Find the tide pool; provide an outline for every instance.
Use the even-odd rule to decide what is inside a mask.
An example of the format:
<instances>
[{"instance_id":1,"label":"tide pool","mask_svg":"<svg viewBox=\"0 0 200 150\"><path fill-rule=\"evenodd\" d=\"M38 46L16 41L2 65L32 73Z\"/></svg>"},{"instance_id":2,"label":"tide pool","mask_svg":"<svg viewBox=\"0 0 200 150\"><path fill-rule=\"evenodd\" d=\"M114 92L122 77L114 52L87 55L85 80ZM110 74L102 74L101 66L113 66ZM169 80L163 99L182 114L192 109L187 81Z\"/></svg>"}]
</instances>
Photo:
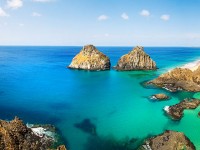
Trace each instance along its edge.
<instances>
[{"instance_id":1,"label":"tide pool","mask_svg":"<svg viewBox=\"0 0 200 150\"><path fill-rule=\"evenodd\" d=\"M89 119L91 123L95 125L97 135L103 138L107 138L111 137L117 140L130 139L142 139L150 135L158 134L166 130L174 130L184 132L196 146L197 150L200 149L200 128L200 119L197 115L200 110L199 106L196 110L188 110L184 111L184 116L181 121L173 121L165 115L163 110L164 106L176 104L185 98L189 98L193 97L194 93L184 92L171 93L162 89L144 87L142 83L148 81L173 68L197 60L200 55L200 48L172 47L145 47L145 51L155 60L159 69L156 71L133 71L121 72L113 70L107 71L85 71L71 70L65 67L69 65L73 57L80 51L81 47L6 47L1 46L0 51L0 118L9 120L18 115L26 123L49 123L55 125L65 138L65 142L70 150L90 150L89 143L95 145L96 143L90 139L97 138L73 125L81 122L85 119ZM112 66L116 65L117 61L121 56L130 51L133 47L96 47L101 51L110 57ZM149 96L162 92L172 97L169 101L155 102L149 100Z\"/></svg>"}]
</instances>

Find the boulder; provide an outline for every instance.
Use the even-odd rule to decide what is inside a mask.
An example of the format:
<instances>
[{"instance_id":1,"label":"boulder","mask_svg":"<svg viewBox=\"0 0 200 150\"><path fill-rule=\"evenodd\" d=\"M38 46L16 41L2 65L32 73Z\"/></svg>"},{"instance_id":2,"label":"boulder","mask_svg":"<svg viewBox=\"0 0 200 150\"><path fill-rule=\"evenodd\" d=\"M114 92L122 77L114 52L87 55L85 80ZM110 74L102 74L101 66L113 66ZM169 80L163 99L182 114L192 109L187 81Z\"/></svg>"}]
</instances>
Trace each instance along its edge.
<instances>
[{"instance_id":1,"label":"boulder","mask_svg":"<svg viewBox=\"0 0 200 150\"><path fill-rule=\"evenodd\" d=\"M162 93L158 93L160 94L156 94L151 97L152 99L161 100L166 100L170 98L166 95Z\"/></svg>"},{"instance_id":2,"label":"boulder","mask_svg":"<svg viewBox=\"0 0 200 150\"><path fill-rule=\"evenodd\" d=\"M87 45L82 48L82 49L73 59L71 63L68 67L69 68L75 69L90 70L109 70L110 68L110 59L104 54L98 50L97 50L95 46L91 45Z\"/></svg>"},{"instance_id":3,"label":"boulder","mask_svg":"<svg viewBox=\"0 0 200 150\"><path fill-rule=\"evenodd\" d=\"M117 70L125 71L134 70L155 70L157 69L156 64L150 57L149 55L144 52L144 48L143 47L137 46L131 51L127 54L123 55L119 60L117 64L114 68Z\"/></svg>"}]
</instances>

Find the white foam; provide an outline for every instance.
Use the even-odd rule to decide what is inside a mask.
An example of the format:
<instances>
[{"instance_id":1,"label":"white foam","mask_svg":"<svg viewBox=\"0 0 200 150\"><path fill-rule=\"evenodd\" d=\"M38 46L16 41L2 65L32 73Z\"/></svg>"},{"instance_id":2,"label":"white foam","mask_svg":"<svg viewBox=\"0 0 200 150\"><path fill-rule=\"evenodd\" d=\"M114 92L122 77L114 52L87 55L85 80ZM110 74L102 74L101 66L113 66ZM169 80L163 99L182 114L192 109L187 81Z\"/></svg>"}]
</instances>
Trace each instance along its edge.
<instances>
[{"instance_id":1,"label":"white foam","mask_svg":"<svg viewBox=\"0 0 200 150\"><path fill-rule=\"evenodd\" d=\"M36 127L38 128L31 128L31 129L36 136L43 137L45 134L45 129L41 127Z\"/></svg>"},{"instance_id":2,"label":"white foam","mask_svg":"<svg viewBox=\"0 0 200 150\"><path fill-rule=\"evenodd\" d=\"M168 113L169 113L169 106L165 106L163 109Z\"/></svg>"},{"instance_id":3,"label":"white foam","mask_svg":"<svg viewBox=\"0 0 200 150\"><path fill-rule=\"evenodd\" d=\"M41 137L41 138L46 136L47 137L54 139L54 134L56 134L52 132L45 129L46 128L40 127L32 127L35 125L31 124L28 124L27 122L26 126L31 129L34 134L39 137Z\"/></svg>"}]
</instances>

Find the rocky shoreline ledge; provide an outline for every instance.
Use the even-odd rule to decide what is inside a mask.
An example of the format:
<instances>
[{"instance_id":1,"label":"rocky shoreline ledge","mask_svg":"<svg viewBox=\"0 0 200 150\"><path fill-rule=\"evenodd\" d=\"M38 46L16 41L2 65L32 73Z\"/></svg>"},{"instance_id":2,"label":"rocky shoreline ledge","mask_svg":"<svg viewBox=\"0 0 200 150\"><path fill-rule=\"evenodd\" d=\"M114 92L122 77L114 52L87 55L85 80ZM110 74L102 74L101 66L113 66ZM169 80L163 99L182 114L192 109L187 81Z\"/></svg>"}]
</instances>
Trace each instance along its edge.
<instances>
[{"instance_id":1,"label":"rocky shoreline ledge","mask_svg":"<svg viewBox=\"0 0 200 150\"><path fill-rule=\"evenodd\" d=\"M187 68L176 68L168 72L161 75L157 78L146 83L148 84L152 84L170 91L173 92L175 92L179 90L183 90L192 92L196 92L200 91L200 68L199 66L196 70L192 70Z\"/></svg>"},{"instance_id":2,"label":"rocky shoreline ledge","mask_svg":"<svg viewBox=\"0 0 200 150\"><path fill-rule=\"evenodd\" d=\"M194 145L189 139L189 138L185 136L182 132L179 132L167 130L165 132L161 134L154 137L152 137L146 140L144 144L141 146L140 146L138 150L194 150L196 149Z\"/></svg>"},{"instance_id":3,"label":"rocky shoreline ledge","mask_svg":"<svg viewBox=\"0 0 200 150\"><path fill-rule=\"evenodd\" d=\"M167 114L174 120L180 120L183 116L183 111L186 109L193 109L197 108L200 104L200 100L196 99L190 99L192 100L186 99L177 104L170 106L165 106L164 109Z\"/></svg>"},{"instance_id":4,"label":"rocky shoreline ledge","mask_svg":"<svg viewBox=\"0 0 200 150\"><path fill-rule=\"evenodd\" d=\"M52 126L47 125L43 127L44 126L28 126L28 127L24 124L22 120L17 117L15 117L13 121L8 121L0 120L0 149L3 150L66 150L66 147L63 145L61 145L56 148L52 148L52 146L56 143L56 139L54 139L54 137L53 133L55 132L55 128Z\"/></svg>"},{"instance_id":5,"label":"rocky shoreline ledge","mask_svg":"<svg viewBox=\"0 0 200 150\"><path fill-rule=\"evenodd\" d=\"M72 69L89 70L95 71L100 70L109 70L111 65L110 60L107 56L98 50L97 49L95 46L91 45L87 45L82 48L82 49L73 59L71 63L71 64L67 67Z\"/></svg>"},{"instance_id":6,"label":"rocky shoreline ledge","mask_svg":"<svg viewBox=\"0 0 200 150\"><path fill-rule=\"evenodd\" d=\"M144 48L140 46L136 46L134 49L127 54L123 55L118 61L117 65L113 67L115 69L121 71L140 70L155 70L157 69L155 61L152 60L149 55L144 52Z\"/></svg>"}]
</instances>

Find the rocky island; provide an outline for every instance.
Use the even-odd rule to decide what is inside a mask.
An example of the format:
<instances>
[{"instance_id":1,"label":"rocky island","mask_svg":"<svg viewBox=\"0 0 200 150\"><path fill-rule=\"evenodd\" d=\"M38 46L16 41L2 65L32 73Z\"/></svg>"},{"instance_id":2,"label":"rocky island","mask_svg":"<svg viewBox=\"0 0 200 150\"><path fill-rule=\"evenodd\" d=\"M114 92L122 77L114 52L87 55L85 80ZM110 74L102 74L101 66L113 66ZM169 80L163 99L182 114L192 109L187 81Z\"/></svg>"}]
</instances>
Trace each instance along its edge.
<instances>
[{"instance_id":1,"label":"rocky island","mask_svg":"<svg viewBox=\"0 0 200 150\"><path fill-rule=\"evenodd\" d=\"M161 75L157 78L153 80L148 82L147 84L152 84L162 88L164 88L172 92L175 92L179 90L183 90L187 91L196 92L200 91L200 65L197 69L185 68L176 68L166 73Z\"/></svg>"},{"instance_id":2,"label":"rocky island","mask_svg":"<svg viewBox=\"0 0 200 150\"><path fill-rule=\"evenodd\" d=\"M11 121L8 121L0 120L0 149L3 150L47 150L66 150L65 146L63 145L62 145L57 148L53 149L51 148L52 146L55 142L53 138L54 137L49 136L49 134L45 134L44 129L40 127L38 128L30 128L25 125L22 120L21 120L17 117L15 117L15 119Z\"/></svg>"},{"instance_id":3,"label":"rocky island","mask_svg":"<svg viewBox=\"0 0 200 150\"><path fill-rule=\"evenodd\" d=\"M167 114L173 119L176 120L180 120L183 116L183 111L186 109L193 109L197 108L200 104L200 100L196 99L190 99L192 100L186 99L177 104L170 106L165 106L164 109Z\"/></svg>"},{"instance_id":4,"label":"rocky island","mask_svg":"<svg viewBox=\"0 0 200 150\"><path fill-rule=\"evenodd\" d=\"M169 98L166 94L160 93L158 94L153 95L152 94L151 99L160 100L160 101L169 99Z\"/></svg>"},{"instance_id":5,"label":"rocky island","mask_svg":"<svg viewBox=\"0 0 200 150\"><path fill-rule=\"evenodd\" d=\"M104 54L98 50L97 50L95 46L91 45L85 45L82 50L74 57L71 63L68 67L69 68L75 69L90 70L109 70L110 68L110 59Z\"/></svg>"},{"instance_id":6,"label":"rocky island","mask_svg":"<svg viewBox=\"0 0 200 150\"><path fill-rule=\"evenodd\" d=\"M138 149L140 150L194 150L196 149L193 143L181 132L179 132L167 130L163 133L154 137L147 139L143 145Z\"/></svg>"},{"instance_id":7,"label":"rocky island","mask_svg":"<svg viewBox=\"0 0 200 150\"><path fill-rule=\"evenodd\" d=\"M125 71L136 70L155 70L157 69L156 64L150 57L149 55L144 52L144 48L140 46L137 46L131 51L127 54L123 55L119 60L117 64L114 68L117 70Z\"/></svg>"}]
</instances>

